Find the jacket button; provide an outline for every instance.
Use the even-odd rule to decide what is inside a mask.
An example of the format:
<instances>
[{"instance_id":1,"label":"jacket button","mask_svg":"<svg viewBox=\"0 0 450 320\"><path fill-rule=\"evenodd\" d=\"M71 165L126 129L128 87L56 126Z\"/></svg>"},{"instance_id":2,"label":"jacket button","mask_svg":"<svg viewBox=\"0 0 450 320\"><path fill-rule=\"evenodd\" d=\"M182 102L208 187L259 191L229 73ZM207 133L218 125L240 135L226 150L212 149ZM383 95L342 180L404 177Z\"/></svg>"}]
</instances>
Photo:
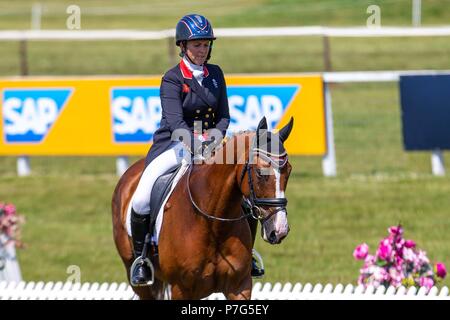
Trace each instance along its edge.
<instances>
[{"instance_id":1,"label":"jacket button","mask_svg":"<svg viewBox=\"0 0 450 320\"><path fill-rule=\"evenodd\" d=\"M209 118L209 114L206 114L205 117L208 118Z\"/></svg>"},{"instance_id":2,"label":"jacket button","mask_svg":"<svg viewBox=\"0 0 450 320\"><path fill-rule=\"evenodd\" d=\"M208 127L208 122L204 122L204 126L207 127Z\"/></svg>"},{"instance_id":3,"label":"jacket button","mask_svg":"<svg viewBox=\"0 0 450 320\"><path fill-rule=\"evenodd\" d=\"M208 111L211 112L212 110L212 108L208 108Z\"/></svg>"},{"instance_id":4,"label":"jacket button","mask_svg":"<svg viewBox=\"0 0 450 320\"><path fill-rule=\"evenodd\" d=\"M198 110L197 108L196 113L198 113L199 115L200 111L199 108Z\"/></svg>"}]
</instances>

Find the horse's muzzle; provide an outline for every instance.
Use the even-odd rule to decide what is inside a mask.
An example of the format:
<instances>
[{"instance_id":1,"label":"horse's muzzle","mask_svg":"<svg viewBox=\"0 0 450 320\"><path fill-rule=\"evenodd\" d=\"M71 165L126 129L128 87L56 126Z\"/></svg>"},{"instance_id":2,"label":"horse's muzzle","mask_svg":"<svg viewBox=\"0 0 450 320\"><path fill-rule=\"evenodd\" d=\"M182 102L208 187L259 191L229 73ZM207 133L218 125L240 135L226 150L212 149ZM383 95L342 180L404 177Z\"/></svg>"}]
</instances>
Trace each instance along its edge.
<instances>
[{"instance_id":1,"label":"horse's muzzle","mask_svg":"<svg viewBox=\"0 0 450 320\"><path fill-rule=\"evenodd\" d=\"M269 221L266 221L264 227L263 225L265 236L262 238L271 244L279 244L288 234L290 229L288 223L287 218L287 214L286 209L282 209L277 212Z\"/></svg>"}]
</instances>

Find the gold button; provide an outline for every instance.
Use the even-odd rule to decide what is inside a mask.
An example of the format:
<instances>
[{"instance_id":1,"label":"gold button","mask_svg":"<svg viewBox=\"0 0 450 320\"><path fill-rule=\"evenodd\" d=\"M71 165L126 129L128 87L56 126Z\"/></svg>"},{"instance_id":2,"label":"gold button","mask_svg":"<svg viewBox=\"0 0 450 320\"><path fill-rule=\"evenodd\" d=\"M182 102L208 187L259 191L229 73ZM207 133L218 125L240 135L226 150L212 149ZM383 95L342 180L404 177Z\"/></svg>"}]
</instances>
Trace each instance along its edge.
<instances>
[{"instance_id":1,"label":"gold button","mask_svg":"<svg viewBox=\"0 0 450 320\"><path fill-rule=\"evenodd\" d=\"M209 118L209 114L206 114L205 117L208 118Z\"/></svg>"},{"instance_id":2,"label":"gold button","mask_svg":"<svg viewBox=\"0 0 450 320\"><path fill-rule=\"evenodd\" d=\"M212 112L212 108L208 108L209 113L211 110Z\"/></svg>"},{"instance_id":3,"label":"gold button","mask_svg":"<svg viewBox=\"0 0 450 320\"><path fill-rule=\"evenodd\" d=\"M208 122L204 122L204 126L207 127L208 127Z\"/></svg>"},{"instance_id":4,"label":"gold button","mask_svg":"<svg viewBox=\"0 0 450 320\"><path fill-rule=\"evenodd\" d=\"M200 113L200 110L198 109L197 108L196 113Z\"/></svg>"},{"instance_id":5,"label":"gold button","mask_svg":"<svg viewBox=\"0 0 450 320\"><path fill-rule=\"evenodd\" d=\"M195 119L199 119L198 115L197 117L196 115Z\"/></svg>"}]
</instances>

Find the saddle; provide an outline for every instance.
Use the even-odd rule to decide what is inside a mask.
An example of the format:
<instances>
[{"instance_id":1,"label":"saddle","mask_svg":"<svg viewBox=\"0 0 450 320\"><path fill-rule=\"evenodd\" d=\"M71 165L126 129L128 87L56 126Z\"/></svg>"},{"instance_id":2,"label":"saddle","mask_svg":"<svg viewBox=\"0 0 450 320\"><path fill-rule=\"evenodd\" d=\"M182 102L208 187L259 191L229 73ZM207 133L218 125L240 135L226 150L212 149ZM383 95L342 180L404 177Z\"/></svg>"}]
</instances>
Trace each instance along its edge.
<instances>
[{"instance_id":1,"label":"saddle","mask_svg":"<svg viewBox=\"0 0 450 320\"><path fill-rule=\"evenodd\" d=\"M171 169L159 177L154 184L150 197L150 226L153 227L156 221L157 216L160 210L161 206L171 189L174 179L181 167L181 163L175 167Z\"/></svg>"}]
</instances>

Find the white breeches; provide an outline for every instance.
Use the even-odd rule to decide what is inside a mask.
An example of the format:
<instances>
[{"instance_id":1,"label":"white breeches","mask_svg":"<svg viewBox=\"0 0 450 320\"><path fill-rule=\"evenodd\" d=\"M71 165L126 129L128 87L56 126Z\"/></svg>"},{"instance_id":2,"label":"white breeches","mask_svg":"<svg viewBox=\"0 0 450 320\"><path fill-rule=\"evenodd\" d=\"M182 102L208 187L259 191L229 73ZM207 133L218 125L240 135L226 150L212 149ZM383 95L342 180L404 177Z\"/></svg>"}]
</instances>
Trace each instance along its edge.
<instances>
[{"instance_id":1,"label":"white breeches","mask_svg":"<svg viewBox=\"0 0 450 320\"><path fill-rule=\"evenodd\" d=\"M168 149L153 160L145 169L141 177L133 198L132 207L136 213L145 215L150 213L150 197L152 188L158 177L159 177L166 172L181 163L182 158L191 163L191 155L185 148L181 142L173 142Z\"/></svg>"}]
</instances>

